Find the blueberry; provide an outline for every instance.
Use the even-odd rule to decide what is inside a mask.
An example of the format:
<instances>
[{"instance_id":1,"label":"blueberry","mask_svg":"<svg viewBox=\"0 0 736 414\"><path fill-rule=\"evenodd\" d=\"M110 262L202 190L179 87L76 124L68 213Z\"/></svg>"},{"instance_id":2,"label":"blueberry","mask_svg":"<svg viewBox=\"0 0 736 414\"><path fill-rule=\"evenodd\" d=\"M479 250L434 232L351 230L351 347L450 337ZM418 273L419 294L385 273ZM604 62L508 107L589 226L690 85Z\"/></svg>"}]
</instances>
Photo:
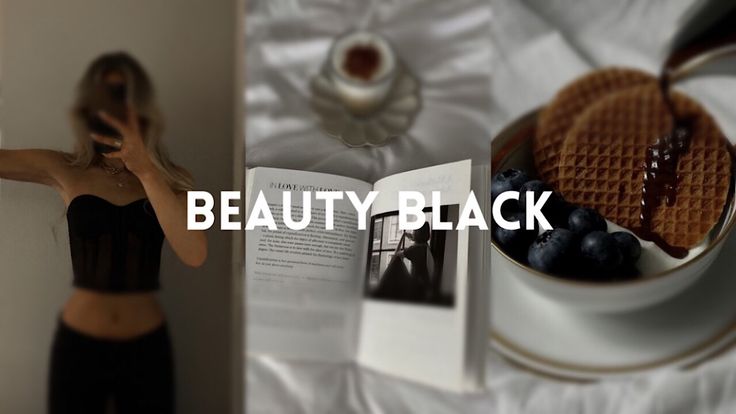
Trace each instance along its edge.
<instances>
[{"instance_id":1,"label":"blueberry","mask_svg":"<svg viewBox=\"0 0 736 414\"><path fill-rule=\"evenodd\" d=\"M623 256L614 237L610 234L604 231L593 231L583 237L580 244L580 253L585 262L589 263L594 269L609 272L619 267L623 262Z\"/></svg>"},{"instance_id":2,"label":"blueberry","mask_svg":"<svg viewBox=\"0 0 736 414\"><path fill-rule=\"evenodd\" d=\"M564 201L558 194L554 194L556 200L552 201L548 207L546 203L542 210L545 217L554 228L564 228L569 229L568 219L570 215L577 207Z\"/></svg>"},{"instance_id":3,"label":"blueberry","mask_svg":"<svg viewBox=\"0 0 736 414\"><path fill-rule=\"evenodd\" d=\"M505 201L504 201L502 205L501 206L501 214L505 217L510 214L516 213L517 212L521 210L519 206L517 201L513 199L509 199ZM499 201L495 201L496 203Z\"/></svg>"},{"instance_id":4,"label":"blueberry","mask_svg":"<svg viewBox=\"0 0 736 414\"><path fill-rule=\"evenodd\" d=\"M547 273L554 273L558 274L565 271L574 255L575 247L575 238L572 232L566 229L558 228L559 229L549 230L538 236L528 249L528 263L535 269Z\"/></svg>"},{"instance_id":5,"label":"blueberry","mask_svg":"<svg viewBox=\"0 0 736 414\"><path fill-rule=\"evenodd\" d=\"M519 221L521 226L526 228L526 216L525 211L521 209L514 203L509 203L509 208L502 208L500 212L501 216L507 221ZM537 220L533 221L534 227L534 231L537 232L539 228ZM493 224L497 225L495 218L492 218Z\"/></svg>"},{"instance_id":6,"label":"blueberry","mask_svg":"<svg viewBox=\"0 0 736 414\"><path fill-rule=\"evenodd\" d=\"M493 226L492 232L493 238L503 250L505 252L514 258L522 261L526 258L525 255L529 246L536 238L538 231L535 229L527 230L525 222L525 213L519 211L507 214L504 214L504 218L509 221L519 221L521 227L516 230L511 230L505 229L497 224Z\"/></svg>"},{"instance_id":7,"label":"blueberry","mask_svg":"<svg viewBox=\"0 0 736 414\"><path fill-rule=\"evenodd\" d=\"M615 240L623 256L623 260L625 264L632 264L636 263L641 255L641 245L638 239L632 234L627 232L619 231L619 232L610 233Z\"/></svg>"},{"instance_id":8,"label":"blueberry","mask_svg":"<svg viewBox=\"0 0 736 414\"><path fill-rule=\"evenodd\" d=\"M508 169L495 175L492 180L491 185L491 196L492 200L495 200L497 196L506 191L518 191L525 182L529 181L528 175L523 171L516 169Z\"/></svg>"},{"instance_id":9,"label":"blueberry","mask_svg":"<svg viewBox=\"0 0 736 414\"><path fill-rule=\"evenodd\" d=\"M605 220L596 210L588 208L581 208L576 209L571 212L568 218L568 228L580 237L594 231L600 231L605 232L607 229L607 224Z\"/></svg>"},{"instance_id":10,"label":"blueberry","mask_svg":"<svg viewBox=\"0 0 736 414\"><path fill-rule=\"evenodd\" d=\"M540 180L531 180L523 184L519 189L519 204L520 208L525 209L526 207L526 192L531 191L534 195L534 201L538 200L541 196L544 191L552 191L552 188L547 184ZM550 196L544 207L548 207L549 202L550 202L555 194Z\"/></svg>"}]
</instances>

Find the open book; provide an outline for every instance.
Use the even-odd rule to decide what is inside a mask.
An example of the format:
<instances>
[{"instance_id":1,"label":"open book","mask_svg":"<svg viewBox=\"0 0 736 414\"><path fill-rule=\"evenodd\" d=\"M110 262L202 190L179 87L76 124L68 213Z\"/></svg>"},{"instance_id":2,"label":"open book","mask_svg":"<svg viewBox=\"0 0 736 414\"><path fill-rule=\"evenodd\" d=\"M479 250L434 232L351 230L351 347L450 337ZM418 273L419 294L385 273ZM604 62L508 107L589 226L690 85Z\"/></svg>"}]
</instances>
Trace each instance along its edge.
<instances>
[{"instance_id":1,"label":"open book","mask_svg":"<svg viewBox=\"0 0 736 414\"><path fill-rule=\"evenodd\" d=\"M260 167L247 170L246 177L246 217L250 217L257 195L262 192L279 227L276 231L259 226L246 233L246 287L247 353L268 354L289 358L356 362L362 366L400 377L456 391L469 391L482 387L486 348L490 235L476 227L456 231L456 224L472 190L486 217L489 212L489 168L485 166L472 167L469 160L391 175L373 183L328 174ZM334 202L334 230L325 230L324 202L312 200L312 221L304 230L288 230L282 219L282 192L292 190L292 210L295 221L302 216L302 192L323 190L352 191L363 201L371 190L380 192L366 215L366 230L358 230L358 214L347 197ZM419 191L427 201L426 222L419 230L400 230L398 223L398 191ZM440 214L442 222L453 222L452 230L432 229L434 214ZM441 207L432 211L430 204L432 191L441 191Z\"/></svg>"}]
</instances>

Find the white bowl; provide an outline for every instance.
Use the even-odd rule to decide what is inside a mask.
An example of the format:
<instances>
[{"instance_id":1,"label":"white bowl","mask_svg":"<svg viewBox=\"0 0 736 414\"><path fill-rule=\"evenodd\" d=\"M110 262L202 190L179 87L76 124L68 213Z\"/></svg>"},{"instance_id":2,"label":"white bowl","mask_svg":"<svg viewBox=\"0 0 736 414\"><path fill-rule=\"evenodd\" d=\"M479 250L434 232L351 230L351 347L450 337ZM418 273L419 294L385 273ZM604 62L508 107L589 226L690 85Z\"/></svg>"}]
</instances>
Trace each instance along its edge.
<instances>
[{"instance_id":1,"label":"white bowl","mask_svg":"<svg viewBox=\"0 0 736 414\"><path fill-rule=\"evenodd\" d=\"M572 308L595 312L616 313L636 310L659 303L680 293L702 276L720 252L723 242L736 223L736 197L730 196L728 207L720 221L711 232L709 242L698 253L692 253L686 260L670 268L629 280L592 282L561 278L543 273L515 260L506 254L493 242L491 266L499 261L506 261L504 268L514 277L544 296ZM493 174L508 168L518 168L534 172L531 148L531 139L533 135L538 111L534 111L519 119L500 132L492 141L492 166ZM731 192L735 186L732 181ZM503 277L497 274L493 277Z\"/></svg>"}]
</instances>

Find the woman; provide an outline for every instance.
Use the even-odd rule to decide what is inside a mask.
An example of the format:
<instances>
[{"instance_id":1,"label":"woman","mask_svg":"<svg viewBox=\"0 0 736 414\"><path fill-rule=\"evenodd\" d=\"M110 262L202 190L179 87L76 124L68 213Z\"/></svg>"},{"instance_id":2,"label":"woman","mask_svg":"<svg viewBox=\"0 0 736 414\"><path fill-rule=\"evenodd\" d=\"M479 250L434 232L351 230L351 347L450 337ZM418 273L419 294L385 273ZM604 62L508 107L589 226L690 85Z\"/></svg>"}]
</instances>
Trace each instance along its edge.
<instances>
[{"instance_id":1,"label":"woman","mask_svg":"<svg viewBox=\"0 0 736 414\"><path fill-rule=\"evenodd\" d=\"M56 189L66 205L75 288L62 310L52 348L48 400L50 413L102 413L113 403L116 413L173 413L174 407L172 351L163 313L156 299L162 242L164 237L182 262L193 267L202 266L207 256L207 241L204 232L186 230L186 191L192 188L191 175L168 159L161 147L162 122L149 78L139 63L125 53L102 55L91 64L79 84L72 116L77 138L75 150L69 154L47 150L0 150L0 178L44 184ZM113 116L116 106L123 109Z\"/></svg>"},{"instance_id":2,"label":"woman","mask_svg":"<svg viewBox=\"0 0 736 414\"><path fill-rule=\"evenodd\" d=\"M410 233L404 232L397 246L395 253L386 268L377 288L372 294L372 298L396 300L411 302L424 302L433 300L436 296L436 290L437 282L434 270L434 258L429 243L431 232L429 224L425 222L422 227ZM410 247L404 248L405 238L408 238L414 242ZM407 259L411 264L409 271L403 259Z\"/></svg>"},{"instance_id":3,"label":"woman","mask_svg":"<svg viewBox=\"0 0 736 414\"><path fill-rule=\"evenodd\" d=\"M435 284L434 275L434 259L429 244L431 233L429 223L425 222L422 227L413 231L412 233L404 233L415 243L398 254L408 259L411 263L411 276L421 281L426 287L426 297L430 297L432 293L432 288Z\"/></svg>"}]
</instances>

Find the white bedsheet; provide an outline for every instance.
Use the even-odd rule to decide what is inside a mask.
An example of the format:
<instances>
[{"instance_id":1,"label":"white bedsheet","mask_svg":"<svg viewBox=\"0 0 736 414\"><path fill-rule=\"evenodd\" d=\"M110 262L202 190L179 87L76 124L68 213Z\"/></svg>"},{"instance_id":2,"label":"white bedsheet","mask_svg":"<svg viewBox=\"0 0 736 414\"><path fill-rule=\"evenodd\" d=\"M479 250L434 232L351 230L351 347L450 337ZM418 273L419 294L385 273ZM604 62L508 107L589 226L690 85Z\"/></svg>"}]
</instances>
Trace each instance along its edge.
<instances>
[{"instance_id":1,"label":"white bedsheet","mask_svg":"<svg viewBox=\"0 0 736 414\"><path fill-rule=\"evenodd\" d=\"M478 394L460 395L429 388L392 378L347 364L335 364L308 362L287 362L265 357L250 358L247 379L250 385L248 414L304 413L325 414L438 414L457 413L480 414L729 414L736 412L736 353L732 352L689 371L682 372L662 371L623 380L583 384L561 382L544 379L510 365L494 353L489 353L487 364L488 374L487 379L488 391Z\"/></svg>"},{"instance_id":2,"label":"white bedsheet","mask_svg":"<svg viewBox=\"0 0 736 414\"><path fill-rule=\"evenodd\" d=\"M487 114L491 111L489 94L492 50L489 43L490 9L484 0L423 1L419 0L390 1L338 0L293 1L288 0L251 1L246 20L246 76L247 80L246 159L248 166L267 166L334 173L372 181L394 173L473 157L478 162L487 161L489 155L491 128ZM400 55L422 83L421 110L408 134L391 140L388 145L378 148L348 148L338 140L329 138L320 130L309 104L309 80L319 71L334 37L354 27L370 27L383 33L392 40Z\"/></svg>"},{"instance_id":3,"label":"white bedsheet","mask_svg":"<svg viewBox=\"0 0 736 414\"><path fill-rule=\"evenodd\" d=\"M679 19L693 0L612 1L608 0L572 1L567 0L419 1L329 1L266 0L252 1L247 19L248 67L247 163L339 173L369 180L390 173L472 156L479 163L487 159L491 136L515 117L546 102L561 85L593 67L616 64L656 71ZM347 364L282 361L270 357L252 356L247 359L248 413L534 413L547 414L736 413L736 352L730 351L690 371L658 371L621 380L582 384L553 381L521 370L489 351L487 362L487 392L474 395L457 395L405 382ZM425 81L424 109L410 135L379 149L349 149L321 135L307 108L308 77L317 71L332 35L365 21L392 36L404 56ZM728 137L736 137L736 114L734 108L736 77L721 76L688 81L683 88L702 102L714 115Z\"/></svg>"}]
</instances>

